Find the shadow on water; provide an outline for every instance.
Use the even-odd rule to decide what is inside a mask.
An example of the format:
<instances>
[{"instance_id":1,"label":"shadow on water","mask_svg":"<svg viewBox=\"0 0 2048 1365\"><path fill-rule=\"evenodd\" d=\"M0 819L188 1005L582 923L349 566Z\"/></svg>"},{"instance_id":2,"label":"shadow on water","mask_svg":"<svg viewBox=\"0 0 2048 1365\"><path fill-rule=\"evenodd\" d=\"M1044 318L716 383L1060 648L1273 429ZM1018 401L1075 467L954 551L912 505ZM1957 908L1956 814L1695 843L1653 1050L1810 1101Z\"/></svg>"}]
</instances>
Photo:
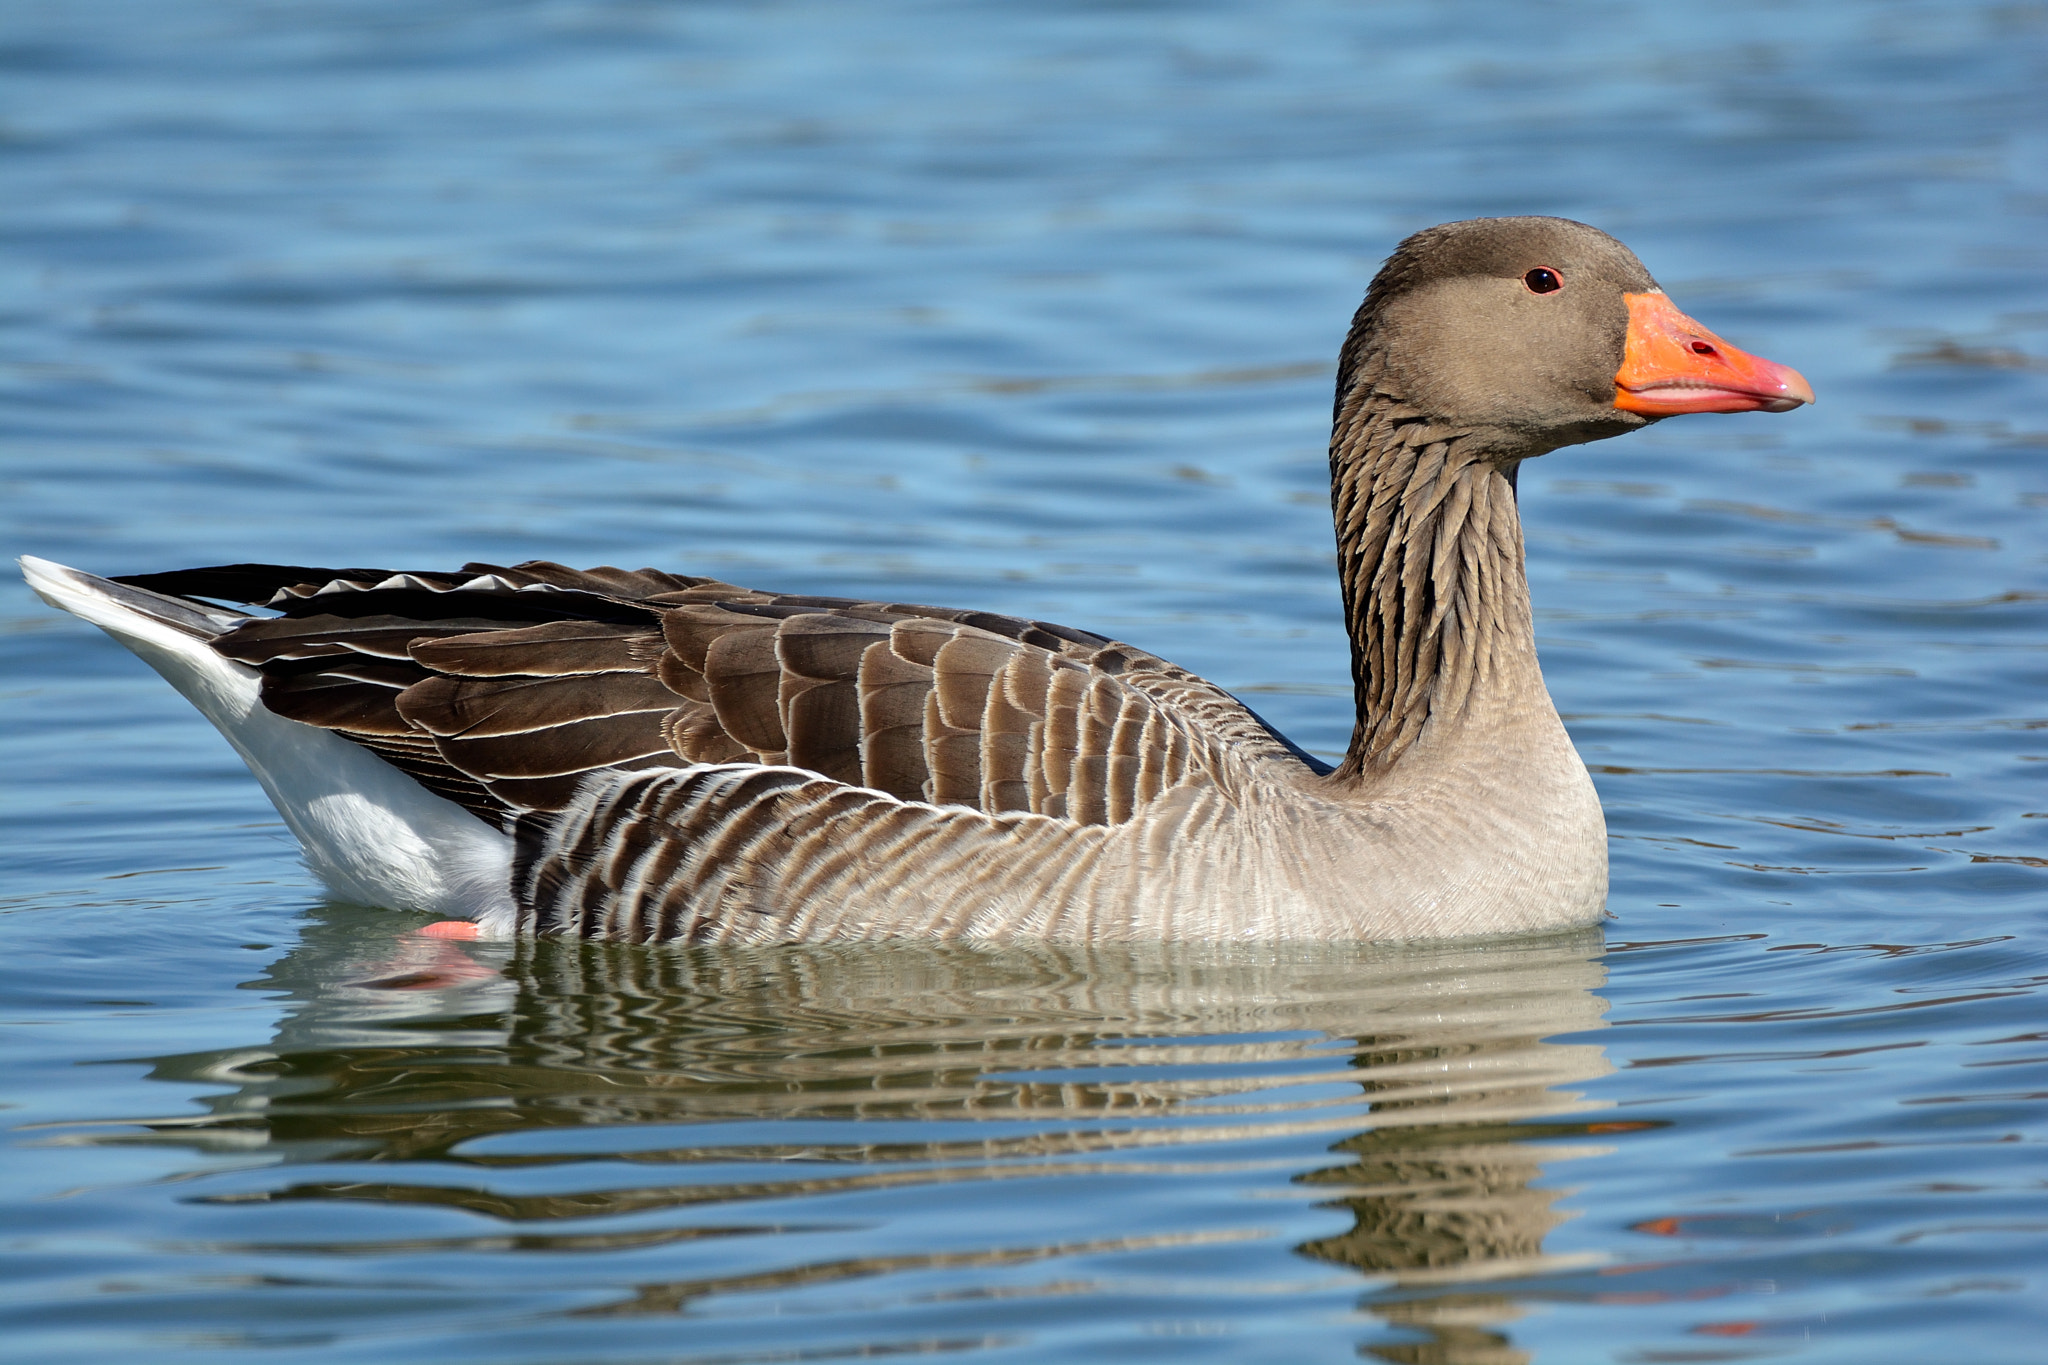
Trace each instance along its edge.
<instances>
[{"instance_id":1,"label":"shadow on water","mask_svg":"<svg viewBox=\"0 0 2048 1365\"><path fill-rule=\"evenodd\" d=\"M631 1268L555 1279L591 1292L527 1312L609 1320L689 1312L719 1296L802 1293L859 1279L890 1300L1107 1292L1133 1254L1188 1288L1274 1277L1329 1297L1332 1267L1382 1325L1367 1354L1396 1361L1525 1361L1501 1329L1518 1309L1486 1282L1568 1267L1542 1251L1560 1191L1538 1185L1548 1163L1596 1152L1599 1135L1648 1125L1597 1122L1571 1087L1610 1070L1600 1045L1547 1039L1603 1026L1599 933L1429 946L1060 946L856 945L765 949L451 944L383 928L390 918L332 906L255 988L290 1002L269 1046L155 1058L157 1080L231 1086L207 1100L211 1113L105 1136L276 1158L263 1187L194 1195L203 1205L300 1209L292 1228L324 1235L211 1243L213 1252L360 1263L432 1276L505 1265L509 1254L586 1268L593 1253L630 1254ZM484 1234L418 1236L420 1213L487 1224ZM1334 1235L1275 1234L1276 1211L1300 1228L1349 1217ZM1017 1277L1054 1262L1055 1285ZM349 1238L326 1236L342 1204Z\"/></svg>"}]
</instances>

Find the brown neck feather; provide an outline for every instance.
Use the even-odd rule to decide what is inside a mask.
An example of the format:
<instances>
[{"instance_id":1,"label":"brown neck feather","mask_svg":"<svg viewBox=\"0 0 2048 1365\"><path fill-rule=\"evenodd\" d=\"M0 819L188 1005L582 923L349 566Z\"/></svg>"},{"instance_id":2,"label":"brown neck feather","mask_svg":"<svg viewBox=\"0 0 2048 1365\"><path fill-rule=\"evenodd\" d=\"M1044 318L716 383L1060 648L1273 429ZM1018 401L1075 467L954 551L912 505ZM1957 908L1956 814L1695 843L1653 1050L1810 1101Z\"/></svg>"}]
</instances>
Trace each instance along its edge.
<instances>
[{"instance_id":1,"label":"brown neck feather","mask_svg":"<svg viewBox=\"0 0 2048 1365\"><path fill-rule=\"evenodd\" d=\"M1491 458L1469 434L1435 425L1367 380L1341 399L1331 447L1332 494L1343 601L1351 642L1357 721L1346 757L1333 777L1356 779L1392 768L1417 740L1427 722L1457 723L1494 681L1513 683L1508 670L1533 658L1533 635L1513 477L1514 463Z\"/></svg>"}]
</instances>

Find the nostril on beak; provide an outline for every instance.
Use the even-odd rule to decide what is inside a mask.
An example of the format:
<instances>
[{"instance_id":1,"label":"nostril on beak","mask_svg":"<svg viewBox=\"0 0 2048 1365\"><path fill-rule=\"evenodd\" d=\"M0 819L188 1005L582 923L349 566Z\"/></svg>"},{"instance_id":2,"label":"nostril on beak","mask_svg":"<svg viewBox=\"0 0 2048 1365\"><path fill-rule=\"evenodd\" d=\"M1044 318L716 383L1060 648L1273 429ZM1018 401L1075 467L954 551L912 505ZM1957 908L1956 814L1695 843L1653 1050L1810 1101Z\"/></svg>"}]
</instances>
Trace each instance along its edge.
<instances>
[{"instance_id":1,"label":"nostril on beak","mask_svg":"<svg viewBox=\"0 0 2048 1365\"><path fill-rule=\"evenodd\" d=\"M1691 343L1691 349L1693 353L1701 355L1713 355L1717 353L1713 346L1703 341L1696 340Z\"/></svg>"}]
</instances>

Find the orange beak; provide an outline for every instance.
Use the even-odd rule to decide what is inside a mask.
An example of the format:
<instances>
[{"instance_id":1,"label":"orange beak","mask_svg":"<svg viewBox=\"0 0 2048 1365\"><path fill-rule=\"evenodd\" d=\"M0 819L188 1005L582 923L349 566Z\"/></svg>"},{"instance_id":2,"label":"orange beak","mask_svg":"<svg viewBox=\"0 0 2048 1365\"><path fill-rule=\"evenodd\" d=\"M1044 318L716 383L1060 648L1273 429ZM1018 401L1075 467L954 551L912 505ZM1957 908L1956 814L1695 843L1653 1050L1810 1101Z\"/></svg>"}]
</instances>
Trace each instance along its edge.
<instances>
[{"instance_id":1,"label":"orange beak","mask_svg":"<svg viewBox=\"0 0 2048 1365\"><path fill-rule=\"evenodd\" d=\"M1784 412L1814 401L1812 387L1797 371L1736 349L1678 310L1664 293L1654 292L1625 294L1630 316L1623 365L1616 375L1615 408L1649 416L1756 411Z\"/></svg>"}]
</instances>

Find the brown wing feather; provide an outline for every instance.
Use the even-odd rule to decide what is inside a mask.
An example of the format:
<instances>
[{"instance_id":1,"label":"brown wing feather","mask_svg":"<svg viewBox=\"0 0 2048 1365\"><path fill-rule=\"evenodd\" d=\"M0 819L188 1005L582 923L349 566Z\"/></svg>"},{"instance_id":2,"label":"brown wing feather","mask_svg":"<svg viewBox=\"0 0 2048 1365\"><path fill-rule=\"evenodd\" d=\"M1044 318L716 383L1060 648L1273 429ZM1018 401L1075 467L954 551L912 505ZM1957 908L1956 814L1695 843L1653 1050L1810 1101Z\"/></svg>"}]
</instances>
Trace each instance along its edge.
<instances>
[{"instance_id":1,"label":"brown wing feather","mask_svg":"<svg viewBox=\"0 0 2048 1365\"><path fill-rule=\"evenodd\" d=\"M898 625L889 638L872 641L862 653L856 681L860 710L861 752L864 784L893 794L914 793L922 800L932 776L925 740L926 699L933 687L934 669L899 653L892 637L903 628Z\"/></svg>"},{"instance_id":2,"label":"brown wing feather","mask_svg":"<svg viewBox=\"0 0 2048 1365\"><path fill-rule=\"evenodd\" d=\"M264 702L279 713L344 734L496 824L524 811L559 811L590 772L698 763L788 764L905 799L993 812L1028 811L1094 824L1121 823L1162 792L1234 757L1287 759L1289 749L1231 696L1157 658L1083 631L979 611L753 592L714 579L532 562L507 568L473 563L452 574L253 565L152 576L152 587L268 604L284 615L248 620L215 640L215 648L264 672Z\"/></svg>"}]
</instances>

